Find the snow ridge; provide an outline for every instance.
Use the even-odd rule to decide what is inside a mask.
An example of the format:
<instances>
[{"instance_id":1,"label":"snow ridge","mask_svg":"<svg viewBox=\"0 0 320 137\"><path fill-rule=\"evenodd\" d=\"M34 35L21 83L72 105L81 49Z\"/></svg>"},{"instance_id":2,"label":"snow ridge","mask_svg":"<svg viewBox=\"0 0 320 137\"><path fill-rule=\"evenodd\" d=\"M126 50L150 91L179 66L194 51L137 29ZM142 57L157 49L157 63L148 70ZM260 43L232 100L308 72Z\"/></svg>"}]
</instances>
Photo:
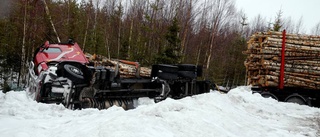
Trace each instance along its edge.
<instances>
[{"instance_id":1,"label":"snow ridge","mask_svg":"<svg viewBox=\"0 0 320 137\"><path fill-rule=\"evenodd\" d=\"M182 136L192 137L196 136L238 137L248 137L252 136L265 137L283 136L284 137L302 137L306 136L313 137L320 136L319 128L320 120L320 109L289 103L284 103L278 102L270 98L266 99L257 94L252 94L250 87L242 86L232 90L227 94L222 94L218 92L213 92L185 98L178 100L174 100L169 98L159 103L154 103L152 99L146 98L141 98L136 102L139 104L136 109L126 111L119 107L112 107L106 110L89 109L79 110L68 110L61 105L37 103L28 97L25 91L16 92L12 91L5 94L0 93L0 136L3 137L21 136L26 137L41 137L45 136L50 137L110 137L108 136L117 137L178 137Z\"/></svg>"}]
</instances>

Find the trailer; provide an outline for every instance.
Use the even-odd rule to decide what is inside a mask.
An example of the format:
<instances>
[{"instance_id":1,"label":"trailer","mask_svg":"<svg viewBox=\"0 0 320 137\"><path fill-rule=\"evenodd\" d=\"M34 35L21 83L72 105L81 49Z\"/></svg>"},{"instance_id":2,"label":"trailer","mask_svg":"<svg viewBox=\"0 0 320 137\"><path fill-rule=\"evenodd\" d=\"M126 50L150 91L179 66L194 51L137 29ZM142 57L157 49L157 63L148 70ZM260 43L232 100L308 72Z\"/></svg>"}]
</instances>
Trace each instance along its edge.
<instances>
[{"instance_id":1,"label":"trailer","mask_svg":"<svg viewBox=\"0 0 320 137\"><path fill-rule=\"evenodd\" d=\"M175 99L179 99L184 97L210 92L211 82L206 80L197 80L202 74L202 66L198 66L191 64L158 64L152 65L150 74L141 75L140 64L123 60L117 60L116 63L106 63L103 65L98 65L90 60L83 52L77 43L70 40L66 43L50 43L47 41L42 45L36 49L33 60L29 63L28 88L28 93L32 98L38 102L63 104L66 108L75 109L91 108L106 109L115 105L123 107L125 109L131 109L135 107L134 100L143 97L153 98L156 103L169 97ZM129 77L124 76L119 66L120 63L125 63L129 65L133 65L134 70L134 74L128 72Z\"/></svg>"},{"instance_id":2,"label":"trailer","mask_svg":"<svg viewBox=\"0 0 320 137\"><path fill-rule=\"evenodd\" d=\"M253 35L248 42L248 49L243 53L248 55L245 64L247 72L247 79L248 85L252 85L252 91L259 93L264 97L270 97L279 101L297 103L302 105L306 105L320 107L320 36L293 34L287 34L285 30L282 32L276 32L272 31L266 32L259 32Z\"/></svg>"}]
</instances>

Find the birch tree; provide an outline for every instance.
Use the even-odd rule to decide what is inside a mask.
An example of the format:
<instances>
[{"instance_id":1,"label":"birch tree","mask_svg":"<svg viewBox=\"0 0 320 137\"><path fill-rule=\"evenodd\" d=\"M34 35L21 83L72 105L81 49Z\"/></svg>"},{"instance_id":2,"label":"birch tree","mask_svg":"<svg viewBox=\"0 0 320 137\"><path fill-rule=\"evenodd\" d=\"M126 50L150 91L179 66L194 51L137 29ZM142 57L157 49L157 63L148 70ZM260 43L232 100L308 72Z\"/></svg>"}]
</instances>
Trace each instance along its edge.
<instances>
[{"instance_id":1,"label":"birch tree","mask_svg":"<svg viewBox=\"0 0 320 137\"><path fill-rule=\"evenodd\" d=\"M209 72L209 71L212 54L214 54L213 50L215 45L216 45L216 40L219 31L225 23L227 23L234 14L235 13L235 9L234 2L231 0L213 0L211 4L212 8L211 14L212 16L211 29L211 36L209 48L207 52L206 63L206 72L208 76Z\"/></svg>"},{"instance_id":2,"label":"birch tree","mask_svg":"<svg viewBox=\"0 0 320 137\"><path fill-rule=\"evenodd\" d=\"M295 27L295 29L294 33L299 34L299 33L303 33L306 31L304 29L303 16L301 16L298 21Z\"/></svg>"},{"instance_id":3,"label":"birch tree","mask_svg":"<svg viewBox=\"0 0 320 137\"><path fill-rule=\"evenodd\" d=\"M49 20L52 28L56 36L58 42L60 43L61 41L57 32L55 26L51 17L51 16L48 5L47 6L46 0L43 0L43 2L45 6L45 10Z\"/></svg>"},{"instance_id":4,"label":"birch tree","mask_svg":"<svg viewBox=\"0 0 320 137\"><path fill-rule=\"evenodd\" d=\"M314 35L320 35L320 21L312 28L311 33Z\"/></svg>"}]
</instances>

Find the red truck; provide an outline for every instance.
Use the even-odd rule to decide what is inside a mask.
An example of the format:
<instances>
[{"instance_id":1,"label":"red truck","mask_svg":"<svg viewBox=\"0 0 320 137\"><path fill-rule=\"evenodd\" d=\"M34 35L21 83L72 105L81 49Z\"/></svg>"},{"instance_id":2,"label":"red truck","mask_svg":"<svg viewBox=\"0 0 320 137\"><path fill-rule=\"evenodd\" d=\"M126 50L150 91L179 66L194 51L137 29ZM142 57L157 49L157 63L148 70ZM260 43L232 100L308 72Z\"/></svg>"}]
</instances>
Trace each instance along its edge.
<instances>
[{"instance_id":1,"label":"red truck","mask_svg":"<svg viewBox=\"0 0 320 137\"><path fill-rule=\"evenodd\" d=\"M94 66L85 55L77 43L70 40L66 43L49 43L48 41L36 49L33 60L30 62L29 69L28 92L36 101L46 103L62 103L66 107L72 109L93 108L104 109L114 105L120 106L126 109L134 108L133 100L143 97L148 97L153 98L156 103L169 97L176 99L198 94L206 93L210 91L210 82L198 80L196 78L202 75L202 67L190 64L180 64L176 65L162 64L152 65L151 74L149 77L138 77L125 78L120 76L117 66L112 66L117 69L105 66Z\"/></svg>"}]
</instances>

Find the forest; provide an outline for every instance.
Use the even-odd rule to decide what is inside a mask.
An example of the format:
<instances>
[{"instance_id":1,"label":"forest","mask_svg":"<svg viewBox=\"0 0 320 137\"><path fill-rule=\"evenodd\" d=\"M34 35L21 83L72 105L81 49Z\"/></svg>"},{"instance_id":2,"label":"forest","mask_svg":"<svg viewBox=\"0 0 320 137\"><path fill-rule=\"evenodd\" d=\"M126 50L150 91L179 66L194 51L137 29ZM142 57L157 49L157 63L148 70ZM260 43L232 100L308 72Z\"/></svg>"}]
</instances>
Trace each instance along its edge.
<instances>
[{"instance_id":1,"label":"forest","mask_svg":"<svg viewBox=\"0 0 320 137\"><path fill-rule=\"evenodd\" d=\"M246 56L242 53L247 47L247 41L253 33L268 30L280 31L285 29L290 33L305 33L303 26L303 18L295 22L289 17L283 17L281 9L276 13L272 19L267 19L258 14L253 20L248 20L245 13L241 10L236 8L236 0L2 0L0 11L0 79L2 87L9 87L8 80L15 79L18 87L23 87L26 79L28 64L32 59L34 50L48 40L52 43L64 42L71 38L78 43L84 52L101 55L111 58L122 59L139 62L143 66L150 66L154 64L176 64L180 63L202 65L204 70L204 75L201 79L207 79L219 85L230 87L246 84L246 70L244 64ZM320 20L310 32L315 35L320 35ZM17 74L16 78L12 78L13 73Z\"/></svg>"}]
</instances>

